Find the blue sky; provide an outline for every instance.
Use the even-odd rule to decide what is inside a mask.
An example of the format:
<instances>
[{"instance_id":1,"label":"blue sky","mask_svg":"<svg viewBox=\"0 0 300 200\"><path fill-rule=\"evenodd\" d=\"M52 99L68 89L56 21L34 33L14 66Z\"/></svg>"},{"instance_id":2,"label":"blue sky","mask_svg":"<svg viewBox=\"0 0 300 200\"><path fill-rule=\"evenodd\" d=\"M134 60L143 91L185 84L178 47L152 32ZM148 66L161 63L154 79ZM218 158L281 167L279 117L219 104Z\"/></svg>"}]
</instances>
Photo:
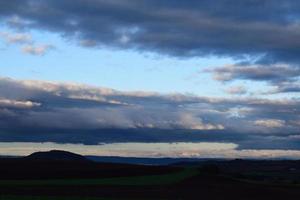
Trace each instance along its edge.
<instances>
[{"instance_id":1,"label":"blue sky","mask_svg":"<svg viewBox=\"0 0 300 200\"><path fill-rule=\"evenodd\" d=\"M16 0L0 1L0 118L0 148L6 145L1 142L11 142L15 145L37 143L37 149L41 142L47 142L47 147L69 143L97 149L91 146L103 143L121 145L130 151L136 147L138 152L141 143L157 148L156 144L176 149L172 143L180 143L185 150L177 152L175 156L185 155L208 156L190 152L189 146L211 143L211 146L233 145L225 155L218 152L210 156L233 157L253 157L262 155L299 156L300 100L299 17L300 4L289 0L282 6L275 1L253 4L250 0L237 4L222 0L215 3L204 1L175 2L154 0L133 1L114 0L110 1L98 0L51 1L25 0L23 6ZM72 146L75 150L81 146Z\"/></svg>"},{"instance_id":2,"label":"blue sky","mask_svg":"<svg viewBox=\"0 0 300 200\"><path fill-rule=\"evenodd\" d=\"M28 32L38 43L47 44L55 44L55 48L44 55L39 56L24 54L20 49L20 45L16 44L9 44L4 40L1 41L1 75L19 79L33 79L53 81L69 81L94 85L113 88L121 90L138 90L153 91L167 93L175 92L201 94L216 96L224 95L222 84L216 82L211 79L211 75L206 73L201 73L201 70L208 67L214 67L234 62L231 59L214 57L210 58L179 58L148 52L142 52L130 50L121 50L105 48L87 48L79 46L76 42L64 39L57 34L35 31ZM1 30L13 34L19 33L14 30L9 29L2 25Z\"/></svg>"},{"instance_id":3,"label":"blue sky","mask_svg":"<svg viewBox=\"0 0 300 200\"><path fill-rule=\"evenodd\" d=\"M247 92L247 96L262 96L260 92L270 90L271 87L262 82L255 82L244 80L236 80L229 82L219 82L213 79L213 76L209 73L204 72L205 69L215 68L227 65L233 65L237 62L229 57L221 56L211 56L179 57L160 54L155 52L132 50L127 50L107 47L97 48L90 48L82 46L75 40L63 38L61 35L49 32L42 31L26 31L13 29L2 23L1 28L1 33L7 33L11 35L22 34L29 34L34 42L40 44L49 44L53 45L53 49L42 55L32 55L21 51L22 44L6 42L5 36L1 39L1 75L4 76L19 79L26 79L81 83L90 85L106 87L127 91L147 91L165 93L184 93L217 97L229 97L236 94L231 94L225 91L232 87L244 87ZM294 97L296 95L292 94L280 94L262 95L266 98Z\"/></svg>"}]
</instances>

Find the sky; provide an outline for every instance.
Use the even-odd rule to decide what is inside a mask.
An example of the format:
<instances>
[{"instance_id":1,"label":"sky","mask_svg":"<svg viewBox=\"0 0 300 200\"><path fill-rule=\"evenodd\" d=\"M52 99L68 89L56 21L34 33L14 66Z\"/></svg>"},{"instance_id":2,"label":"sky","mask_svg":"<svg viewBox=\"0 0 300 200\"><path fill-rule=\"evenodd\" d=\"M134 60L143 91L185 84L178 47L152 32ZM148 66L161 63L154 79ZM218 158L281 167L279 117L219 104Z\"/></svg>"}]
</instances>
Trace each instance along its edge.
<instances>
[{"instance_id":1,"label":"sky","mask_svg":"<svg viewBox=\"0 0 300 200\"><path fill-rule=\"evenodd\" d=\"M300 3L290 0L281 1L269 0L248 0L237 2L233 0L203 1L191 0L187 1L155 0L54 0L50 1L34 0L0 0L0 155L26 155L36 151L54 149L63 149L87 155L153 157L266 158L289 158L300 159L300 63L299 56L300 18L299 13Z\"/></svg>"}]
</instances>

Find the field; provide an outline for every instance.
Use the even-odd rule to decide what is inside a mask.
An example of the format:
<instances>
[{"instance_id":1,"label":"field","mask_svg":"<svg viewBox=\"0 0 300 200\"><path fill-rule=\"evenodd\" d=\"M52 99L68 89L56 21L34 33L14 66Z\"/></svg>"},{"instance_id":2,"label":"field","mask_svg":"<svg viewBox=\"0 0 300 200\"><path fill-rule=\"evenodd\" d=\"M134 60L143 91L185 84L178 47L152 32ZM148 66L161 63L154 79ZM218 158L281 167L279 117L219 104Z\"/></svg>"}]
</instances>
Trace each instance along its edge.
<instances>
[{"instance_id":1,"label":"field","mask_svg":"<svg viewBox=\"0 0 300 200\"><path fill-rule=\"evenodd\" d=\"M178 163L173 165L159 166L119 164L74 161L33 160L15 159L0 159L0 200L95 200L157 200L170 199L174 200L185 199L229 199L233 200L238 199L248 200L253 199L258 200L275 199L299 199L300 195L299 177L300 167L299 161L245 161L241 160L229 161L207 161L191 163Z\"/></svg>"},{"instance_id":2,"label":"field","mask_svg":"<svg viewBox=\"0 0 300 200\"><path fill-rule=\"evenodd\" d=\"M72 179L38 180L0 180L0 186L66 186L79 185L83 186L94 185L117 185L132 186L155 185L159 185L174 184L179 182L185 179L199 174L198 170L194 168L185 168L180 171L175 173L171 173L160 175L138 176L125 177L115 178L89 179Z\"/></svg>"}]
</instances>

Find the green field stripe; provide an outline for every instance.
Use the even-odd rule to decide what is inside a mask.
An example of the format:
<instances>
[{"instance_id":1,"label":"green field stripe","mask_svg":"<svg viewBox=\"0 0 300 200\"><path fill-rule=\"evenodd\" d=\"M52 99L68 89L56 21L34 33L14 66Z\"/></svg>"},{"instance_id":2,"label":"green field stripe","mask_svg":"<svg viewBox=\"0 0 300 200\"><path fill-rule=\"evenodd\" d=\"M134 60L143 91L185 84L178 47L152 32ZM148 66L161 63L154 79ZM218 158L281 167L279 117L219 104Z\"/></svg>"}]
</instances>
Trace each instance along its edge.
<instances>
[{"instance_id":1,"label":"green field stripe","mask_svg":"<svg viewBox=\"0 0 300 200\"><path fill-rule=\"evenodd\" d=\"M1 186L31 186L36 185L40 186L71 185L134 185L161 185L170 184L174 183L179 182L189 177L194 176L198 174L198 170L191 168L187 168L177 173L172 173L160 175L145 176L127 177L114 178L92 179L66 179L44 180L1 180L0 183Z\"/></svg>"}]
</instances>

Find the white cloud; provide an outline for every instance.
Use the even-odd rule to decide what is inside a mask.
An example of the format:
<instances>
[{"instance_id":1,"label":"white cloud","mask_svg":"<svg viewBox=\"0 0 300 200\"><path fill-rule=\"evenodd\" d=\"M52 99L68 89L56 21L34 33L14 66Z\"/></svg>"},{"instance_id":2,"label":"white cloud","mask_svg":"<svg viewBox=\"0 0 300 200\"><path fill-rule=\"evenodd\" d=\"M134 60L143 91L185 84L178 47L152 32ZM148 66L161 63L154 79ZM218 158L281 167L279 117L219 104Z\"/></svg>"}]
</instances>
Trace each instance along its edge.
<instances>
[{"instance_id":1,"label":"white cloud","mask_svg":"<svg viewBox=\"0 0 300 200\"><path fill-rule=\"evenodd\" d=\"M257 120L253 123L256 125L265 127L270 128L280 128L285 126L285 122L284 120L272 119L259 119L261 120Z\"/></svg>"},{"instance_id":2,"label":"white cloud","mask_svg":"<svg viewBox=\"0 0 300 200\"><path fill-rule=\"evenodd\" d=\"M228 117L231 118L243 118L245 117L253 111L254 110L248 107L241 107L237 106L239 107L234 107L229 109L228 112Z\"/></svg>"},{"instance_id":3,"label":"white cloud","mask_svg":"<svg viewBox=\"0 0 300 200\"><path fill-rule=\"evenodd\" d=\"M190 142L166 143L131 143L133 142L125 143L111 143L95 145L71 144L43 143L26 143L16 142L6 143L0 142L0 151L2 155L27 155L37 151L46 151L54 149L66 150L85 155L108 156L114 156L147 157L191 157L204 155L208 155L214 152L222 152L236 149L238 145L231 143L212 143L206 142L194 143Z\"/></svg>"},{"instance_id":4,"label":"white cloud","mask_svg":"<svg viewBox=\"0 0 300 200\"><path fill-rule=\"evenodd\" d=\"M182 113L179 118L180 120L179 124L180 124L187 129L198 130L220 130L224 129L224 126L220 124L217 124L203 123L202 119L190 113Z\"/></svg>"},{"instance_id":5,"label":"white cloud","mask_svg":"<svg viewBox=\"0 0 300 200\"><path fill-rule=\"evenodd\" d=\"M29 101L21 101L6 99L1 99L0 97L0 108L1 106L4 107L23 108L30 108L34 107L39 106L42 104L40 103Z\"/></svg>"},{"instance_id":6,"label":"white cloud","mask_svg":"<svg viewBox=\"0 0 300 200\"><path fill-rule=\"evenodd\" d=\"M225 90L228 94L235 95L242 95L247 93L247 89L243 86L233 86L231 87L230 87Z\"/></svg>"},{"instance_id":7,"label":"white cloud","mask_svg":"<svg viewBox=\"0 0 300 200\"><path fill-rule=\"evenodd\" d=\"M22 50L22 52L26 54L37 55L39 56L44 55L50 50L54 49L54 46L50 45L26 45L24 46L23 46L21 50Z\"/></svg>"},{"instance_id":8,"label":"white cloud","mask_svg":"<svg viewBox=\"0 0 300 200\"><path fill-rule=\"evenodd\" d=\"M138 157L151 157L155 158L164 157L171 157L175 158L179 157L192 158L227 158L231 159L240 158L251 158L274 159L279 158L300 159L300 150L260 150L254 149L238 150L238 145L233 143L202 142L195 143L191 142L165 143L145 143L141 142L137 143L111 143L95 145L71 144L61 144L46 142L48 143L40 143L4 142L0 142L0 149L1 155L25 156L38 151L47 151L55 149L69 151L83 155L106 156Z\"/></svg>"},{"instance_id":9,"label":"white cloud","mask_svg":"<svg viewBox=\"0 0 300 200\"><path fill-rule=\"evenodd\" d=\"M27 33L18 33L4 32L0 32L0 36L7 44L11 44L22 45L21 47L21 51L26 54L35 55L39 56L44 55L51 50L55 48L53 45L45 44L36 44L36 43L33 39L31 34Z\"/></svg>"},{"instance_id":10,"label":"white cloud","mask_svg":"<svg viewBox=\"0 0 300 200\"><path fill-rule=\"evenodd\" d=\"M0 36L8 43L13 44L29 44L33 42L32 40L32 36L30 34L24 33L14 33L4 32L0 32Z\"/></svg>"}]
</instances>

